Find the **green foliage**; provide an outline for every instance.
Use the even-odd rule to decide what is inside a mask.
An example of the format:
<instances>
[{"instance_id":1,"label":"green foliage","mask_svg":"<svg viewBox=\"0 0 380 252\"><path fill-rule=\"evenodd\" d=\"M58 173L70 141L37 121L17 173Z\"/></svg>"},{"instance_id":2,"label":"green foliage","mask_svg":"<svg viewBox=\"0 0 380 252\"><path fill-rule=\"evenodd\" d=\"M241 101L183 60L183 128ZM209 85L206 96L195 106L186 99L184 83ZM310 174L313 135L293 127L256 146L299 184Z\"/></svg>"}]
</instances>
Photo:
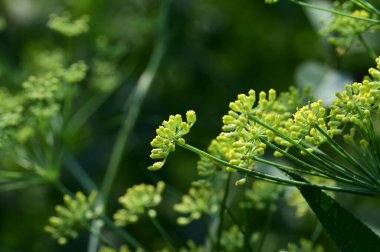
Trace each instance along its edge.
<instances>
[{"instance_id":1,"label":"green foliage","mask_svg":"<svg viewBox=\"0 0 380 252\"><path fill-rule=\"evenodd\" d=\"M349 212L342 207L329 196L317 189L305 188L299 188L302 194L327 231L331 236L342 251L367 251L376 250L380 244L380 237L377 235L364 224L357 219Z\"/></svg>"},{"instance_id":2,"label":"green foliage","mask_svg":"<svg viewBox=\"0 0 380 252\"><path fill-rule=\"evenodd\" d=\"M368 33L376 34L380 24L378 5L364 0L342 1L329 6L295 0L288 1L303 7L330 13L332 19L323 21L325 27L321 32L336 48L339 57L333 57L318 46L317 32L312 31L300 8L288 9L285 0L271 7L262 3L245 3L205 1L185 1L179 5L174 1L132 0L122 1L54 0L20 6L9 0L0 5L0 73L2 81L0 91L0 149L2 157L0 164L0 191L7 192L0 217L5 220L0 237L0 250L54 251L57 245L38 233L40 246L21 245L14 230L15 222L35 201L23 202L14 191L44 184L39 190L48 192L55 189L64 195L64 204L56 206L56 215L49 218L45 231L62 246L75 239L66 249L108 252L145 251L276 251L297 235L297 229L311 239L288 245L288 251L325 251L318 243L326 240L318 225L312 233L312 223L318 222L309 214L296 224L296 220L312 210L330 236L343 251L377 250L380 238L339 204L339 192L376 196L380 190L380 150L378 132L380 108L380 56L362 81L346 85L331 104L323 97L311 97L308 89L280 86L275 83L292 83L294 67L307 58L324 60L333 71L349 70L357 76L362 75L359 68L367 68L369 58L376 59L376 38L367 37ZM172 113L173 108L183 110L182 104L192 105L199 112L188 111L184 120L181 115L170 116L156 131L150 156L155 163L147 168L158 173L143 172L138 169L145 166L146 142L159 113ZM248 94L239 94L236 100L229 103L229 110L222 118L220 133L211 140L206 152L186 143L183 137L192 131L194 145L204 146L219 125L216 120L228 98L248 88ZM189 157L179 151L168 160L169 154L181 147L198 155L196 173L189 169L192 164ZM110 218L119 189L132 184L120 198L120 209ZM253 81L255 90L263 89L262 83L274 86L266 92L257 92L244 85ZM26 224L20 232L34 240ZM157 185L138 182L145 175ZM50 15L44 11L53 10L64 14L51 14L46 29L46 19ZM351 50L360 44L367 52ZM71 189L85 191L88 196L81 192L72 195ZM31 225L38 226L42 220L36 218ZM66 37L51 36L52 30ZM11 210L6 210L9 202L15 203ZM161 169L165 164L176 169ZM79 236L80 231L87 231L87 235ZM277 0L264 0L273 5ZM254 24L250 30L245 24Z\"/></svg>"}]
</instances>

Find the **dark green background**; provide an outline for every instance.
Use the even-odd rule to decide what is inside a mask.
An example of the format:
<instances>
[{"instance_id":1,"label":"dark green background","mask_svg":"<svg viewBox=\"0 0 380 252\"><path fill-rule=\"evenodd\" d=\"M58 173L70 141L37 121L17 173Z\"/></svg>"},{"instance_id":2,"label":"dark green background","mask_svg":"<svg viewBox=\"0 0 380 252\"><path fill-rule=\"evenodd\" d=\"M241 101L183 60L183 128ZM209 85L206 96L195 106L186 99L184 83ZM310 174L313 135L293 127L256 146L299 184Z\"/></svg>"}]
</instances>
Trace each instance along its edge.
<instances>
[{"instance_id":1,"label":"dark green background","mask_svg":"<svg viewBox=\"0 0 380 252\"><path fill-rule=\"evenodd\" d=\"M160 178L180 192L186 192L191 181L196 175L196 156L181 149L171 156L163 170L152 174L145 169L152 163L148 158L150 150L149 142L155 135L155 128L171 114L184 113L191 108L197 112L198 121L187 138L188 142L203 149L207 148L209 141L217 135L221 125L221 116L227 112L229 101L234 100L237 94L245 92L252 88L258 91L274 88L280 92L295 84L295 71L305 60L316 60L340 71L349 72L359 81L373 63L365 53L358 50L339 60L335 55L334 49L327 45L313 28L301 7L283 1L273 6L257 0L216 1L208 0L174 0L170 13L168 29L169 40L167 50L156 78L145 100L135 128L128 144L110 200L109 213L113 213L117 207L117 197L124 193L126 188L141 182L152 183ZM95 181L100 184L121 119L123 104L146 66L157 38L157 19L160 1L150 0L16 0L2 0L0 4L0 14L7 20L7 28L0 33L0 84L14 91L34 70L28 64L33 48L61 48L66 51L69 43L64 37L49 30L47 24L49 13L62 13L68 10L75 18L87 13L91 18L90 32L72 40L72 61L82 59L89 63L96 54L96 38L104 34L116 45L124 46L124 53L118 58L118 69L123 81L76 137L70 140L69 145L81 164ZM54 213L54 205L61 202L61 195L52 188L40 187L0 195L0 251L85 251L88 236L84 232L77 240L64 247L59 246L43 232L42 228L47 222L47 218ZM317 221L310 215L295 221L294 214L285 205L280 205L280 212L274 216L273 231L266 242L265 251L284 248L288 242L296 242L302 237L309 238ZM180 243L191 237L202 242L202 223L197 223L185 228L176 228L170 204L179 201L168 194L162 206L161 220ZM339 195L339 199L356 214L379 228L380 220L371 200L353 196ZM159 236L149 222L143 221L128 229L149 247L161 247ZM80 190L79 185L63 170L62 175L63 182L73 191ZM252 225L262 226L263 212L252 212ZM85 99L92 91L88 88L90 77L83 84L83 93L79 94L78 101ZM320 240L332 252L335 247L323 233Z\"/></svg>"}]
</instances>

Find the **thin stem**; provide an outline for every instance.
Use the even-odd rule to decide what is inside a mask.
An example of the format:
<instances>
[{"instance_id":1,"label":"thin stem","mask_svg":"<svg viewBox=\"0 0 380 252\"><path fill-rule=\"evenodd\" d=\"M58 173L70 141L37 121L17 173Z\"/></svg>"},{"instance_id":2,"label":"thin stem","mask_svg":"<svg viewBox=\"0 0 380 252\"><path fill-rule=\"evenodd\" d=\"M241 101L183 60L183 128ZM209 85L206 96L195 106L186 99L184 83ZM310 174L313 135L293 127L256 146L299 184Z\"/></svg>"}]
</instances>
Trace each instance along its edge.
<instances>
[{"instance_id":1,"label":"thin stem","mask_svg":"<svg viewBox=\"0 0 380 252\"><path fill-rule=\"evenodd\" d=\"M61 181L57 180L54 184L54 185L58 191L59 191L63 194L68 194L66 195L74 196L74 194L65 186L64 185Z\"/></svg>"},{"instance_id":2,"label":"thin stem","mask_svg":"<svg viewBox=\"0 0 380 252\"><path fill-rule=\"evenodd\" d=\"M265 164L278 168L279 170L291 172L296 172L308 174L314 176L322 177L324 178L328 178L330 177L323 174L311 171L304 170L298 169L290 166L279 164L281 163L276 163L268 160L257 157L253 157L253 160Z\"/></svg>"},{"instance_id":3,"label":"thin stem","mask_svg":"<svg viewBox=\"0 0 380 252\"><path fill-rule=\"evenodd\" d=\"M368 2L367 1L357 0L349 0L352 2L356 4L360 7L364 9L369 12L379 16L380 15L380 11L377 9L372 5Z\"/></svg>"},{"instance_id":4,"label":"thin stem","mask_svg":"<svg viewBox=\"0 0 380 252\"><path fill-rule=\"evenodd\" d=\"M216 250L217 251L221 251L221 241L223 228L224 220L224 213L226 208L226 204L229 193L231 177L231 173L229 173L226 181L223 198L221 204L220 203L219 218L219 223L217 231Z\"/></svg>"},{"instance_id":5,"label":"thin stem","mask_svg":"<svg viewBox=\"0 0 380 252\"><path fill-rule=\"evenodd\" d=\"M310 238L310 241L313 243L311 244L315 244L319 237L323 229L323 227L321 223L319 221L317 225L318 226L316 226L314 231Z\"/></svg>"},{"instance_id":6,"label":"thin stem","mask_svg":"<svg viewBox=\"0 0 380 252\"><path fill-rule=\"evenodd\" d=\"M375 159L374 157L378 169L376 171L377 178L379 178L380 176L380 147L375 134L375 131L373 123L372 118L373 117L369 116L368 121L368 131L370 143L370 148L374 154Z\"/></svg>"},{"instance_id":7,"label":"thin stem","mask_svg":"<svg viewBox=\"0 0 380 252\"><path fill-rule=\"evenodd\" d=\"M233 222L235 223L238 228L240 232L244 237L246 249L250 252L252 251L252 249L249 242L249 235L242 229L242 225L240 225L237 219L232 213L228 207L226 205L225 209L227 213L230 217Z\"/></svg>"},{"instance_id":8,"label":"thin stem","mask_svg":"<svg viewBox=\"0 0 380 252\"><path fill-rule=\"evenodd\" d=\"M330 177L332 177L337 180L343 182L356 185L357 183L352 181L352 176L348 176L350 175L344 173L340 173L341 177L336 174L336 170L332 175L332 173L325 170L320 169L317 167L305 162L294 156L285 151L273 144L263 138L262 137L261 141L271 148L279 152L285 157L296 163L297 163L306 168L308 168L315 171L323 176Z\"/></svg>"},{"instance_id":9,"label":"thin stem","mask_svg":"<svg viewBox=\"0 0 380 252\"><path fill-rule=\"evenodd\" d=\"M376 23L380 23L380 21L375 19L367 18L362 17L353 15L346 13L334 10L335 9L330 9L314 5L306 3L301 1L293 0L287 0L298 5L309 8L313 9L330 13L355 19L360 20Z\"/></svg>"},{"instance_id":10,"label":"thin stem","mask_svg":"<svg viewBox=\"0 0 380 252\"><path fill-rule=\"evenodd\" d=\"M167 22L171 0L164 0L162 3L162 7L160 15L159 30L160 31L158 41L156 44L146 69L142 74L139 79L130 100L128 98L126 102L129 106L122 127L119 131L112 152L109 164L101 187L101 191L104 203L106 203L113 183L115 178L128 140L140 111L142 103L157 73L167 47Z\"/></svg>"},{"instance_id":11,"label":"thin stem","mask_svg":"<svg viewBox=\"0 0 380 252\"><path fill-rule=\"evenodd\" d=\"M300 186L317 188L325 190L345 192L349 193L365 195L373 195L376 194L372 191L357 188L346 188L330 186L312 184L304 182L294 180L284 179L267 174L256 171L251 170L234 165L230 164L227 162L211 155L205 152L185 143L178 143L176 144L195 153L199 155L204 156L218 163L227 167L230 167L250 177L255 178L274 183L283 185L294 186Z\"/></svg>"},{"instance_id":12,"label":"thin stem","mask_svg":"<svg viewBox=\"0 0 380 252\"><path fill-rule=\"evenodd\" d=\"M214 239L214 235L212 235L213 226L211 225L209 219L208 221L208 216L206 216L202 215L202 219L205 225L206 232L207 234L205 244L205 252L212 252L213 250L213 245L215 244Z\"/></svg>"},{"instance_id":13,"label":"thin stem","mask_svg":"<svg viewBox=\"0 0 380 252\"><path fill-rule=\"evenodd\" d=\"M357 36L359 40L363 46L366 50L370 57L374 60L377 58L377 54L376 53L368 44L364 39L362 35L363 34L357 34Z\"/></svg>"},{"instance_id":14,"label":"thin stem","mask_svg":"<svg viewBox=\"0 0 380 252\"><path fill-rule=\"evenodd\" d=\"M375 183L377 183L376 179L374 178L372 174L368 172L369 171L360 165L361 164L347 152L334 140L322 129L320 128L318 124L315 124L315 128L325 136L328 142L333 149L340 155L345 159L359 170L366 174L369 178L371 180Z\"/></svg>"},{"instance_id":15,"label":"thin stem","mask_svg":"<svg viewBox=\"0 0 380 252\"><path fill-rule=\"evenodd\" d=\"M112 242L108 239L96 229L91 228L91 226L90 226L85 223L81 223L81 226L86 229L94 236L98 237L102 243L110 247L111 247L116 250L116 246L112 244Z\"/></svg>"},{"instance_id":16,"label":"thin stem","mask_svg":"<svg viewBox=\"0 0 380 252\"><path fill-rule=\"evenodd\" d=\"M94 113L104 102L109 96L111 92L107 93L97 93L94 95L84 103L84 105L80 107L80 109L76 111L76 113L72 115L67 123L65 130L68 134L72 134L72 133L77 131Z\"/></svg>"},{"instance_id":17,"label":"thin stem","mask_svg":"<svg viewBox=\"0 0 380 252\"><path fill-rule=\"evenodd\" d=\"M94 190L97 190L97 187L95 183L83 169L80 165L74 158L71 154L67 154L66 156L65 154L64 162L67 168L67 169L80 184L84 189L87 193L88 193Z\"/></svg>"},{"instance_id":18,"label":"thin stem","mask_svg":"<svg viewBox=\"0 0 380 252\"><path fill-rule=\"evenodd\" d=\"M148 251L146 248L133 237L128 233L124 230L119 227L116 226L111 219L106 216L102 216L101 219L104 221L105 225L111 229L125 241L134 248L136 249L138 248L143 250L144 251Z\"/></svg>"},{"instance_id":19,"label":"thin stem","mask_svg":"<svg viewBox=\"0 0 380 252\"><path fill-rule=\"evenodd\" d=\"M265 212L268 212L267 217L265 223L265 225L260 238L257 250L255 251L260 252L261 252L262 249L264 244L265 238L271 225L273 215L274 211L272 209L272 204L274 203L270 203L267 208L267 211Z\"/></svg>"},{"instance_id":20,"label":"thin stem","mask_svg":"<svg viewBox=\"0 0 380 252\"><path fill-rule=\"evenodd\" d=\"M116 141L113 147L109 163L101 187L102 202L98 203L101 204L106 205L111 189L115 179L130 135L134 127L141 108L142 103L157 73L167 47L167 21L171 4L171 0L163 0L162 2L159 20L159 33L158 42L156 43L152 53L147 67L138 80L136 87L130 97L126 102L126 106L128 106L126 113L125 118L116 138ZM91 237L88 246L88 252L96 252L98 242L96 237Z\"/></svg>"},{"instance_id":21,"label":"thin stem","mask_svg":"<svg viewBox=\"0 0 380 252\"><path fill-rule=\"evenodd\" d=\"M45 183L43 180L39 179L34 179L36 180L31 180L21 181L6 183L0 183L0 192L6 192L23 189L35 186L44 184Z\"/></svg>"},{"instance_id":22,"label":"thin stem","mask_svg":"<svg viewBox=\"0 0 380 252\"><path fill-rule=\"evenodd\" d=\"M308 150L298 142L287 136L282 133L276 129L272 127L261 121L261 120L254 116L250 115L249 118L264 127L272 131L278 136L291 143L291 144L311 157L312 157L313 162L318 162L319 165L323 165L326 169L331 169L339 174L343 176L348 172L352 173L352 174L361 177L352 171L351 171L344 168L338 163L330 158L330 157L326 155L322 158L314 154ZM365 184L364 184L366 187L373 188L372 186Z\"/></svg>"},{"instance_id":23,"label":"thin stem","mask_svg":"<svg viewBox=\"0 0 380 252\"><path fill-rule=\"evenodd\" d=\"M170 236L163 227L158 220L154 217L150 217L148 213L148 215L150 220L162 237L170 249L171 251L175 252L176 250L174 243Z\"/></svg>"}]
</instances>

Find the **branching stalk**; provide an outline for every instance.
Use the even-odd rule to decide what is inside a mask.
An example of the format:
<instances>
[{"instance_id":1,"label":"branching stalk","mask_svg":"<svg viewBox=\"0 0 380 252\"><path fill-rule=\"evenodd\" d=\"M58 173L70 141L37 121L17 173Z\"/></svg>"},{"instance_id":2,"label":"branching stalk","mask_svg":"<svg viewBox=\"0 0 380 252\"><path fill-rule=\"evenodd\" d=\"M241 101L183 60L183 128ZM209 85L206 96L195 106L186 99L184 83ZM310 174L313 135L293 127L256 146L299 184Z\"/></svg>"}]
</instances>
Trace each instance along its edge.
<instances>
[{"instance_id":1,"label":"branching stalk","mask_svg":"<svg viewBox=\"0 0 380 252\"><path fill-rule=\"evenodd\" d=\"M308 187L317 188L325 190L335 191L372 196L376 193L373 191L364 189L356 188L347 188L331 186L312 184L305 182L287 179L283 179L278 177L252 170L251 170L234 165L230 164L227 162L211 155L203 151L185 143L178 143L176 144L197 154L208 158L218 163L227 167L230 167L234 169L243 174L245 174L250 177L255 178L274 183L283 185L292 186Z\"/></svg>"}]
</instances>

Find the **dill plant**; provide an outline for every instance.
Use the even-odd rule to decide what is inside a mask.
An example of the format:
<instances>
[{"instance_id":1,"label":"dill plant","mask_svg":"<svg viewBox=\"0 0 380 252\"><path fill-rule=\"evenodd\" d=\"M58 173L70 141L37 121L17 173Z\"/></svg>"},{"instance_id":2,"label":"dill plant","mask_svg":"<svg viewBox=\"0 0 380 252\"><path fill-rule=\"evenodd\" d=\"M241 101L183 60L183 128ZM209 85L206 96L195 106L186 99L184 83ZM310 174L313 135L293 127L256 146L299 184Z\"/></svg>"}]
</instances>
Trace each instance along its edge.
<instances>
[{"instance_id":1,"label":"dill plant","mask_svg":"<svg viewBox=\"0 0 380 252\"><path fill-rule=\"evenodd\" d=\"M274 89L258 92L250 89L247 94L240 94L229 105L229 110L222 120L223 125L220 134L213 139L206 152L187 143L184 138L195 125L197 118L193 110L186 111L185 119L179 114L170 116L156 131L157 135L151 142L152 150L149 157L155 161L147 170L156 171L164 167L171 153L180 146L200 156L197 166L197 179L192 182L187 194L180 197L172 208L178 215L173 218L181 228L201 219L206 225L206 239L202 245L190 240L180 246L160 222L161 204L166 191L174 190L159 180L156 185L146 184L131 185L119 199L118 209L109 216L109 198L126 145L145 97L157 73L167 47L167 24L171 1L166 0L162 2L159 20L159 37L147 66L126 103L127 108L101 186L97 185L66 149L66 138L76 134L85 122L118 86L122 78L116 66L124 47L120 47L110 56L109 40L103 36L97 39L98 55L89 62L82 60L71 62L70 57L64 56L61 49L40 52L34 66L38 73L27 78L18 94L12 94L6 89L0 89L0 146L9 153L4 163L10 165L0 171L0 190L5 191L29 188L37 184L51 185L63 194L63 204L56 206L54 215L48 219L45 231L62 246L77 238L82 230L86 230L91 236L87 246L89 251L111 252L116 251L148 251L147 246L128 232L128 227L147 218L163 240L162 251L262 251L280 200L295 209L294 213L298 218L312 210L342 251L359 251L363 248L369 251L380 244L380 238L337 203L334 198L337 193L348 193L366 196L378 196L380 189L380 148L375 130L378 125L380 110L380 59L362 37L365 32L376 32L379 24L379 10L366 1L360 0L333 4L330 9L295 0L288 1L303 6L334 14L332 21L321 31L335 47L339 57L347 53L356 39L366 49L370 57L376 58L376 65L362 81L346 85L331 105L326 106L322 100L313 100L309 91L292 87L286 92L277 93ZM90 28L90 17L84 14L75 20L69 12L62 15L52 14L47 26L67 39L70 51L74 39L88 32ZM324 252L323 247L316 242L323 226L318 225L310 240L301 238L298 244L290 243L286 251ZM78 111L74 111L73 104L80 91L79 84L89 77L96 94L82 104ZM63 164L84 189L74 194L61 181L61 171ZM265 224L261 230L251 226L247 220L253 211L265 213ZM7 23L0 18L0 31ZM117 236L120 242L115 243L110 237ZM264 1L273 5L279 1ZM361 232L356 238L354 231ZM245 218L239 218L242 212Z\"/></svg>"}]
</instances>

